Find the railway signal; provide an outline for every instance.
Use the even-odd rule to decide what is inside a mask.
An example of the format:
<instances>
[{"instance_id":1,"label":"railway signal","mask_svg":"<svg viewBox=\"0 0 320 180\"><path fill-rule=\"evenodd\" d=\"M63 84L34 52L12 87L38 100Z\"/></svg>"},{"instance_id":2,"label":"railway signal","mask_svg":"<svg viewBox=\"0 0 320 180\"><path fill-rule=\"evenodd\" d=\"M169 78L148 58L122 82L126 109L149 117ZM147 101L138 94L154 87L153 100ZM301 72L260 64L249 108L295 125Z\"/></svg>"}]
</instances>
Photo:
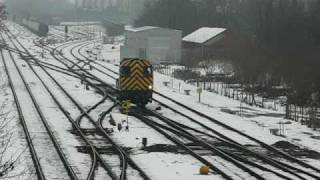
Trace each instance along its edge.
<instances>
[{"instance_id":1,"label":"railway signal","mask_svg":"<svg viewBox=\"0 0 320 180\"><path fill-rule=\"evenodd\" d=\"M122 109L123 111L127 116L126 122L127 122L126 130L128 131L129 129L129 113L132 106L133 108L133 105L130 100L125 100L121 102Z\"/></svg>"}]
</instances>

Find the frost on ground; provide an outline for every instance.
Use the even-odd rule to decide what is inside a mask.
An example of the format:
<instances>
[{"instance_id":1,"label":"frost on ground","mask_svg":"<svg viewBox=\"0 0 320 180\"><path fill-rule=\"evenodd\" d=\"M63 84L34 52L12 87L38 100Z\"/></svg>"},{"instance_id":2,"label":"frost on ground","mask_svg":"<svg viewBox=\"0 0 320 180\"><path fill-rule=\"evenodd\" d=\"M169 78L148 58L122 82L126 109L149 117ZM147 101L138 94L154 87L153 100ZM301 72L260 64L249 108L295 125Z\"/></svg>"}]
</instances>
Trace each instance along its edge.
<instances>
[{"instance_id":1,"label":"frost on ground","mask_svg":"<svg viewBox=\"0 0 320 180\"><path fill-rule=\"evenodd\" d=\"M7 82L7 77L5 73L4 68L2 63L0 63L0 127L0 179L33 179L34 170L33 169L33 165L29 158L28 148L27 148L21 126L20 125L18 116L12 94L9 86Z\"/></svg>"},{"instance_id":2,"label":"frost on ground","mask_svg":"<svg viewBox=\"0 0 320 180\"><path fill-rule=\"evenodd\" d=\"M311 160L318 157L316 152L320 152L320 140L316 137L320 137L320 131L315 131L296 122L284 119L284 113L281 111L277 111L260 108L242 104L238 101L211 92L205 91L201 94L201 103L198 102L198 98L197 87L186 83L183 81L155 72L155 90L164 94L188 106L201 111L201 112L214 118L252 136L271 145L277 146L285 150L286 146L291 147L295 145L302 151L308 152L312 155L310 157L298 156L301 158L305 158L312 163L318 164L317 161ZM112 45L105 45L104 48L107 49L103 55L102 59L114 59L109 64L108 61L103 62L105 66L117 72L119 62L114 62L115 59L119 60L117 53L119 54L119 48L112 48ZM204 119L190 113L188 114L204 123L219 130L219 131L244 144L248 144L253 143L245 139L241 138L237 135L229 132L222 128L220 128ZM175 108L179 108L174 104L154 94L154 98L155 98ZM272 129L279 129L280 123L283 124L283 135L272 134ZM162 112L170 117L174 117L174 113L162 109ZM184 90L190 90L190 95L185 94ZM164 86L164 82L169 82L168 86ZM188 123L184 120L180 121L184 123ZM180 108L181 112L186 109ZM240 114L240 106L242 111Z\"/></svg>"},{"instance_id":3,"label":"frost on ground","mask_svg":"<svg viewBox=\"0 0 320 180\"><path fill-rule=\"evenodd\" d=\"M309 129L294 122L284 120L281 112L274 111L243 105L243 109L242 116L239 115L239 102L210 92L204 91L202 95L202 102L198 103L197 87L187 84L184 82L155 72L155 89L160 92L188 106L199 110L204 113L269 144L273 144L277 147L283 147L291 144L316 151L320 151L320 140L311 137L320 137L320 133ZM128 149L133 159L154 179L166 179L170 180L183 179L219 179L219 175L199 176L198 169L202 164L186 154L168 152L168 149L173 145L162 136L145 125L135 118L130 117L129 121L130 127L130 131L119 131L116 126L111 128L114 130L113 136L114 140ZM55 130L57 137L70 160L82 177L86 175L91 162L90 157L86 154L78 152L75 147L85 147L79 138L70 133L71 125L51 102L42 104L42 107L48 115L56 116L50 120L50 126ZM87 108L99 101L101 97L92 90L87 91L83 88L78 79L67 77L56 72L50 71L59 82L78 100L80 104ZM5 102L5 108L1 108L0 114L8 114L10 121L9 125L15 133L19 132L13 128L19 128L17 115L14 109L14 105L10 90L7 84L1 84L6 81L3 71L0 71L1 75L0 87L0 102ZM120 58L119 43L116 44L109 44L101 46L102 49L98 59L98 62L117 72ZM79 112L44 74L37 68L41 76L47 78L47 83L58 98L68 110L72 117L76 118ZM20 35L19 39L28 47L31 52L40 58L40 49L34 46L33 40L37 38L20 27L15 27L19 29L16 33ZM196 119L243 144L252 145L252 142L235 134L218 127L204 119L188 112L185 112ZM15 135L20 141L14 141L12 150L8 151L10 155L5 156L10 160L11 154L21 154L26 149L23 132L20 128L20 134ZM201 128L181 117L169 110L163 108L160 112L166 116L188 125L201 129ZM279 136L270 134L270 130L279 127L279 122L286 122L284 136ZM110 103L108 101L92 112L92 116L97 119L99 114L110 107ZM78 44L81 45L81 42L75 42L62 50L65 56L76 61L69 51ZM152 149L143 149L141 142L144 137L148 137L148 145L151 147L159 147L165 150L164 152ZM111 84L115 84L114 80L95 70L90 72ZM182 111L178 106L154 94L154 98ZM47 58L41 60L60 66L62 65L52 58L49 53L46 53ZM118 168L117 157L105 155L106 161L110 163L110 158L113 158L111 164ZM28 176L31 172L23 168L18 169L16 166L11 173L23 172ZM21 159L27 159L26 162L22 162L22 167L33 167L30 157ZM81 53L88 55L85 51L95 49L93 43L80 50ZM117 112L112 114L120 122L127 118ZM96 179L102 179L106 176L104 170L98 170ZM36 92L40 89L40 84L36 83L32 85L32 90ZM316 160L306 158L307 161L315 165L320 163ZM84 120L81 125L87 128L92 127ZM116 77L117 75L99 67L102 70ZM166 81L173 84L166 86L162 83ZM190 90L190 95L185 95L184 90ZM100 136L92 136L91 139L96 139ZM105 126L110 128L110 124L106 122ZM38 92L39 97L44 93ZM158 106L154 102L151 106ZM52 32L58 34L59 30ZM12 153L13 151L20 150L16 153ZM21 60L20 65L25 64ZM0 117L1 123L4 118ZM93 54L99 54L99 52L94 52ZM131 177L135 179L136 174ZM25 177L20 179L30 179ZM81 57L78 53L77 56Z\"/></svg>"},{"instance_id":4,"label":"frost on ground","mask_svg":"<svg viewBox=\"0 0 320 180\"><path fill-rule=\"evenodd\" d=\"M135 161L152 179L159 180L167 179L168 180L192 180L197 179L201 180L218 179L222 178L216 174L211 174L207 176L203 176L199 174L199 168L201 167L202 163L187 153L183 153L183 150L179 150L174 144L162 135L139 120L133 117L128 117L125 115L114 112L110 116L114 124L118 124L113 126L108 123L109 121L106 120L104 126L113 131L112 138L120 145L126 148L130 153L131 158L135 160ZM142 141L146 137L148 146L144 147ZM125 130L127 125L129 126L129 130ZM123 128L118 128L120 123Z\"/></svg>"}]
</instances>

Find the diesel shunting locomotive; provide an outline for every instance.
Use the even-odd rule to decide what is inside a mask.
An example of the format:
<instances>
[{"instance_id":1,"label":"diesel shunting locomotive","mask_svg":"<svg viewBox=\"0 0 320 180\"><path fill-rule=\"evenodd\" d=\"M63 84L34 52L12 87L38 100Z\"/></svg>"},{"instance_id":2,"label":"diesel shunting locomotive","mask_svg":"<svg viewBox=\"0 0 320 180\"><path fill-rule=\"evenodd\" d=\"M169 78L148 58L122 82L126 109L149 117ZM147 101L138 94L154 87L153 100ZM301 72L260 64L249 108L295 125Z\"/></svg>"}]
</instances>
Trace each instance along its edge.
<instances>
[{"instance_id":1,"label":"diesel shunting locomotive","mask_svg":"<svg viewBox=\"0 0 320 180\"><path fill-rule=\"evenodd\" d=\"M123 59L120 64L120 76L117 84L120 91L118 98L119 101L130 100L134 104L138 106L145 106L147 103L152 101L153 83L153 68L150 62L146 60L140 59Z\"/></svg>"}]
</instances>

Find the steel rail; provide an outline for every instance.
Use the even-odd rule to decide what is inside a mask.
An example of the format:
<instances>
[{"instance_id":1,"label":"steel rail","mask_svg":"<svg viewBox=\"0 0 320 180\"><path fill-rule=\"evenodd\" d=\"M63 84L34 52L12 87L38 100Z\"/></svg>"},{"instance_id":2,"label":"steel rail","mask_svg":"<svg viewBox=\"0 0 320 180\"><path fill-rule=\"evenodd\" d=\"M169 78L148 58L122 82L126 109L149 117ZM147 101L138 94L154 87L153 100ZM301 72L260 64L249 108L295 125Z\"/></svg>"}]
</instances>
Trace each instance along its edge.
<instances>
[{"instance_id":1,"label":"steel rail","mask_svg":"<svg viewBox=\"0 0 320 180\"><path fill-rule=\"evenodd\" d=\"M190 111L206 119L227 129L237 133L259 144L263 147L271 151L275 152L300 165L314 170L318 172L320 172L320 169L317 168L313 166L295 158L263 142L238 130L215 119L206 115L201 112L196 110L181 103L156 91L152 91L156 94L184 108L185 109Z\"/></svg>"},{"instance_id":2,"label":"steel rail","mask_svg":"<svg viewBox=\"0 0 320 180\"><path fill-rule=\"evenodd\" d=\"M102 167L106 169L111 177L113 178L111 179L117 179L117 178L113 173L111 169L108 165L104 163L102 157L101 158L98 152L95 148L94 145L89 142L89 141L82 132L81 128L79 127L71 117L69 114L58 101L56 97L54 96L52 92L40 77L34 70L32 66L29 63L29 66L33 71L36 75L42 84L48 92L59 108L68 119L73 125L76 129L82 138L90 147L92 151L92 153L91 155L93 159L92 165L88 174L87 180L88 179L93 179L94 173L95 168L97 164L97 156L101 163ZM36 58L31 55L17 39L16 40L19 44L29 55L35 59L33 60L37 60ZM52 80L56 83L58 82L42 67L42 68L47 75L51 78L53 78Z\"/></svg>"},{"instance_id":3,"label":"steel rail","mask_svg":"<svg viewBox=\"0 0 320 180\"><path fill-rule=\"evenodd\" d=\"M6 74L7 74L8 78L9 85L13 95L15 103L19 116L20 122L23 128L26 138L26 139L29 149L33 162L37 175L38 179L40 180L44 180L46 179L41 166L40 163L40 161L35 150L29 131L27 127L25 119L22 111L21 106L18 99L17 94L14 87L12 79L6 64L2 49L0 49L2 61L3 61Z\"/></svg>"},{"instance_id":4,"label":"steel rail","mask_svg":"<svg viewBox=\"0 0 320 180\"><path fill-rule=\"evenodd\" d=\"M216 172L226 179L228 180L232 180L232 177L228 175L222 170L218 168L198 154L191 149L182 142L175 137L174 137L170 135L160 128L151 122L150 119L144 116L137 113L132 112L132 115L139 119L149 126L154 129L174 143L178 145L195 158L201 162L206 165L212 170Z\"/></svg>"},{"instance_id":5,"label":"steel rail","mask_svg":"<svg viewBox=\"0 0 320 180\"><path fill-rule=\"evenodd\" d=\"M288 170L289 169L285 169L281 166L283 166L287 168L289 168L295 171L297 171L301 173L305 174L309 176L317 179L318 178L320 177L318 176L313 174L302 169L297 168L291 165L284 163L280 161L270 159L267 161L271 162L272 160L272 163L276 163L279 169L280 166L285 171L293 172ZM229 138L228 139L228 140L234 143L236 143L235 141ZM216 131L215 132L216 134L220 134ZM157 101L159 102L161 102L155 99L152 99ZM92 62L96 62L94 61L91 59ZM108 70L110 69L106 68L104 68ZM225 135L224 138L227 138ZM111 70L111 71L115 73L115 72ZM85 57L84 55L81 56ZM212 128L211 131L213 130ZM237 144L239 145L238 142ZM109 74L108 76L110 76ZM270 150L269 148L268 150ZM260 158L262 158L261 156ZM300 161L299 159L298 161ZM303 161L302 163L304 163Z\"/></svg>"},{"instance_id":6,"label":"steel rail","mask_svg":"<svg viewBox=\"0 0 320 180\"><path fill-rule=\"evenodd\" d=\"M278 164L280 163L274 161L269 158L259 155L249 150L242 146L237 145L239 144L234 144L230 142L228 142L222 139L219 139L221 141L236 148L237 149L246 152L255 157L262 160L267 162L274 167L280 169L284 172L291 174L301 179L305 179L305 178L294 172L285 168L281 166L284 164ZM197 132L201 134L205 134L206 133L204 133L200 131L182 124L176 122L171 119L170 119L152 111L147 111L150 113L167 124L172 128L174 128L180 132L181 132L183 136L187 135L189 138L197 140L199 139L190 133L186 131L186 129L190 129ZM279 176L279 177L283 177L283 175L264 167L256 163L252 162L250 162L227 151L222 149L223 148L218 148L219 150L224 152L228 154L234 158L240 159L245 163L250 164L262 170L265 170L273 173ZM201 140L198 142L209 148L213 145L208 146L208 143ZM213 137L207 134L209 137ZM218 138L214 137L212 138L218 139ZM318 177L313 177L316 178Z\"/></svg>"},{"instance_id":7,"label":"steel rail","mask_svg":"<svg viewBox=\"0 0 320 180\"><path fill-rule=\"evenodd\" d=\"M11 53L9 51L9 54L23 82L30 96L35 107L44 126L49 135L52 142L56 149L59 156L67 171L70 178L74 180L76 180L78 179L72 167L68 161L63 151L58 142L58 141L51 130L50 126L44 115L44 114L39 105L32 91L24 77L16 62L15 62L13 57ZM8 37L14 46L14 43L8 34Z\"/></svg>"},{"instance_id":8,"label":"steel rail","mask_svg":"<svg viewBox=\"0 0 320 180\"><path fill-rule=\"evenodd\" d=\"M99 130L100 128L100 130L104 136L113 146L115 146L118 152L122 162L123 168L122 166L122 170L125 170L127 165L127 159L128 161L128 162L133 168L137 170L144 179L148 180L150 179L147 175L142 169L138 167L138 165L134 163L134 162L124 150L113 141L105 131L103 128L99 127L99 123L95 123L93 119L88 113L83 110L79 104L78 109L79 108L82 109L82 110L85 114L85 115L90 121L92 123L96 125ZM115 99L111 96L102 91L105 97L103 98L107 97L111 99L113 101L115 101ZM122 171L120 178L126 178L126 175L124 171ZM92 84L88 82L89 84L90 85L97 89L101 91L101 89ZM71 68L66 64L65 64L67 68ZM77 65L74 66L78 66L81 70L82 68ZM78 104L78 103L74 101L75 104ZM66 59L68 58L64 57L62 57ZM70 60L67 61L71 62ZM78 74L75 72L74 72L74 73ZM59 59L58 57L57 60ZM88 74L90 74L89 72Z\"/></svg>"},{"instance_id":9,"label":"steel rail","mask_svg":"<svg viewBox=\"0 0 320 180\"><path fill-rule=\"evenodd\" d=\"M291 173L294 171L296 171L317 179L320 178L320 177L313 174L304 170L285 163L265 156L266 155L259 154L255 152L250 150L244 146L235 141L220 133L209 127L189 116L159 101L154 99L154 100L162 106L182 116L199 125L209 131L219 136L220 141L224 141L224 143L227 143L232 146L238 148L238 149L249 153L257 158L258 158L286 172ZM196 129L189 127L185 126L183 127L190 129L194 131L197 131ZM200 133L204 134L210 137L210 135L198 131L199 134ZM175 122L171 121L182 126L183 126L183 125L174 121ZM288 170L288 168L294 170L292 171Z\"/></svg>"}]
</instances>

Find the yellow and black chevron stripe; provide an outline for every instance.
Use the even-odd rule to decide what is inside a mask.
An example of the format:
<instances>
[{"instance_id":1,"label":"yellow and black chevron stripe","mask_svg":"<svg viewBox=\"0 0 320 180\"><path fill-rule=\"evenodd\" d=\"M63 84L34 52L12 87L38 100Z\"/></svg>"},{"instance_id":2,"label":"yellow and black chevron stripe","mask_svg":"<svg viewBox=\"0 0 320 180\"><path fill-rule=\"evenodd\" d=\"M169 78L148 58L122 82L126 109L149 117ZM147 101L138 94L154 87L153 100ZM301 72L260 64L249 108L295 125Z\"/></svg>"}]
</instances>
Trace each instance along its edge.
<instances>
[{"instance_id":1,"label":"yellow and black chevron stripe","mask_svg":"<svg viewBox=\"0 0 320 180\"><path fill-rule=\"evenodd\" d=\"M125 77L121 76L120 79L120 88L121 90L130 91L143 91L150 90L150 85L152 88L153 82L153 76L151 75L146 76L144 72L146 68L153 66L148 61L139 59L131 59L129 60L125 60L125 61L121 63L120 68L127 67L130 69L130 75Z\"/></svg>"}]
</instances>

